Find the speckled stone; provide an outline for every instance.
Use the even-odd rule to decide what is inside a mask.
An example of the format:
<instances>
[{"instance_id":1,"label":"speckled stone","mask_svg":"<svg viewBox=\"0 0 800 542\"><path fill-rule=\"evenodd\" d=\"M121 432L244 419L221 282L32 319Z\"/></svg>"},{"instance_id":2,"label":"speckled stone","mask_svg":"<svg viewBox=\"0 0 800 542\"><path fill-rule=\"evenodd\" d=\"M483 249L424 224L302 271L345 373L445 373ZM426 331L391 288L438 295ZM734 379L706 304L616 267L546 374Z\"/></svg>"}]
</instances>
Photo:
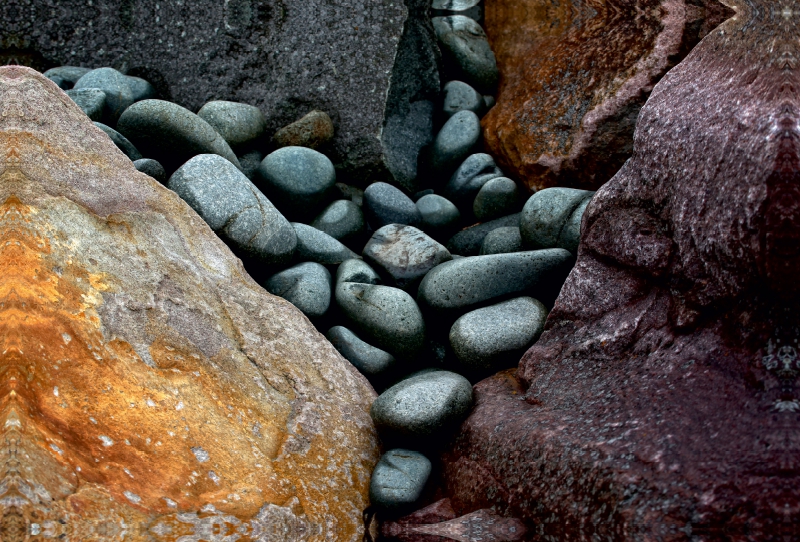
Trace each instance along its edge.
<instances>
[{"instance_id":1,"label":"speckled stone","mask_svg":"<svg viewBox=\"0 0 800 542\"><path fill-rule=\"evenodd\" d=\"M523 243L531 249L552 248L556 247L563 248L576 253L580 238L580 222L583 214L594 192L567 188L555 187L539 191L530 197L523 208L520 220L520 227Z\"/></svg>"},{"instance_id":2,"label":"speckled stone","mask_svg":"<svg viewBox=\"0 0 800 542\"><path fill-rule=\"evenodd\" d=\"M141 153L137 150L135 146L117 131L99 122L94 122L94 124L109 136L119 150L120 150L132 161L140 160L142 157Z\"/></svg>"},{"instance_id":3,"label":"speckled stone","mask_svg":"<svg viewBox=\"0 0 800 542\"><path fill-rule=\"evenodd\" d=\"M421 217L415 203L399 189L386 183L379 182L369 185L364 193L364 212L369 224L374 230L389 224L402 224L415 226L420 222Z\"/></svg>"},{"instance_id":4,"label":"speckled stone","mask_svg":"<svg viewBox=\"0 0 800 542\"><path fill-rule=\"evenodd\" d=\"M462 208L472 209L475 198L483 186L492 179L502 177L503 173L496 165L492 157L485 153L477 153L469 156L461 163L442 191L443 195Z\"/></svg>"},{"instance_id":5,"label":"speckled stone","mask_svg":"<svg viewBox=\"0 0 800 542\"><path fill-rule=\"evenodd\" d=\"M396 360L392 355L385 351L368 344L347 328L343 326L334 326L326 333L326 337L341 354L372 382L376 381L394 369L396 365Z\"/></svg>"},{"instance_id":6,"label":"speckled stone","mask_svg":"<svg viewBox=\"0 0 800 542\"><path fill-rule=\"evenodd\" d=\"M461 216L458 209L451 201L437 194L429 194L422 197L416 202L416 206L422 218L420 228L427 233L435 237L445 237L451 234L457 229Z\"/></svg>"},{"instance_id":7,"label":"speckled stone","mask_svg":"<svg viewBox=\"0 0 800 542\"><path fill-rule=\"evenodd\" d=\"M70 89L65 92L81 109L92 121L98 121L102 120L105 107L106 97L105 92L96 88L87 88L83 89Z\"/></svg>"},{"instance_id":8,"label":"speckled stone","mask_svg":"<svg viewBox=\"0 0 800 542\"><path fill-rule=\"evenodd\" d=\"M198 111L197 115L204 120L218 132L232 148L236 149L254 142L263 135L266 129L266 119L259 108L248 104L221 100L209 101Z\"/></svg>"},{"instance_id":9,"label":"speckled stone","mask_svg":"<svg viewBox=\"0 0 800 542\"><path fill-rule=\"evenodd\" d=\"M147 158L143 158L134 161L134 165L137 170L153 178L162 184L167 184L168 178L166 172L161 164L155 160Z\"/></svg>"},{"instance_id":10,"label":"speckled stone","mask_svg":"<svg viewBox=\"0 0 800 542\"><path fill-rule=\"evenodd\" d=\"M448 118L460 111L465 110L471 111L480 117L487 109L483 96L466 83L459 81L450 81L444 87L443 111Z\"/></svg>"},{"instance_id":11,"label":"speckled stone","mask_svg":"<svg viewBox=\"0 0 800 542\"><path fill-rule=\"evenodd\" d=\"M443 53L443 61L451 68L458 79L463 80L482 92L487 93L493 92L497 85L499 74L495 57L485 33L480 25L473 19L463 15L454 15L443 17L433 17L432 22Z\"/></svg>"},{"instance_id":12,"label":"speckled stone","mask_svg":"<svg viewBox=\"0 0 800 542\"><path fill-rule=\"evenodd\" d=\"M519 227L520 221L520 214L516 213L511 215L471 226L457 233L448 241L446 245L451 254L457 254L463 256L471 256L478 255L485 237L492 231L498 228L505 227Z\"/></svg>"},{"instance_id":13,"label":"speckled stone","mask_svg":"<svg viewBox=\"0 0 800 542\"><path fill-rule=\"evenodd\" d=\"M382 508L389 509L412 505L421 495L432 469L431 462L421 453L414 451L402 449L391 449L383 455L374 469L370 483L370 499L372 503Z\"/></svg>"},{"instance_id":14,"label":"speckled stone","mask_svg":"<svg viewBox=\"0 0 800 542\"><path fill-rule=\"evenodd\" d=\"M105 104L102 120L109 124L115 125L121 114L133 103L133 95L126 76L112 68L107 67L96 69L86 73L74 84L74 89L97 88L103 91L106 95Z\"/></svg>"},{"instance_id":15,"label":"speckled stone","mask_svg":"<svg viewBox=\"0 0 800 542\"><path fill-rule=\"evenodd\" d=\"M524 251L519 227L502 227L493 230L487 234L482 243L479 255L483 255L509 253Z\"/></svg>"},{"instance_id":16,"label":"speckled stone","mask_svg":"<svg viewBox=\"0 0 800 542\"><path fill-rule=\"evenodd\" d=\"M377 272L368 264L361 259L354 259L344 260L337 268L336 277L336 281L337 285L344 282L351 282L369 284L381 284L381 280Z\"/></svg>"},{"instance_id":17,"label":"speckled stone","mask_svg":"<svg viewBox=\"0 0 800 542\"><path fill-rule=\"evenodd\" d=\"M300 261L310 261L320 263L326 265L337 265L347 260L357 257L357 255L344 245L329 235L313 227L300 223L292 223L297 236L297 245L295 258Z\"/></svg>"},{"instance_id":18,"label":"speckled stone","mask_svg":"<svg viewBox=\"0 0 800 542\"><path fill-rule=\"evenodd\" d=\"M523 202L523 194L516 182L506 177L497 177L486 182L479 190L473 202L473 213L478 220L485 221L508 215L520 210Z\"/></svg>"},{"instance_id":19,"label":"speckled stone","mask_svg":"<svg viewBox=\"0 0 800 542\"><path fill-rule=\"evenodd\" d=\"M435 138L431 152L431 168L437 174L450 175L452 171L468 157L480 139L481 133L480 119L471 111L462 110L454 114L445 124Z\"/></svg>"},{"instance_id":20,"label":"speckled stone","mask_svg":"<svg viewBox=\"0 0 800 542\"><path fill-rule=\"evenodd\" d=\"M428 271L438 265L452 258L448 250L442 245L415 227L396 224L391 224L376 230L363 250L362 255L367 262L371 264L387 278L387 284L407 290L413 291Z\"/></svg>"},{"instance_id":21,"label":"speckled stone","mask_svg":"<svg viewBox=\"0 0 800 542\"><path fill-rule=\"evenodd\" d=\"M58 66L60 67L51 68L44 72L44 76L50 78L58 77L67 84L67 88L72 88L80 78L91 70L92 68L72 66Z\"/></svg>"},{"instance_id":22,"label":"speckled stone","mask_svg":"<svg viewBox=\"0 0 800 542\"><path fill-rule=\"evenodd\" d=\"M365 231L366 223L361 207L349 200L336 200L329 205L311 222L311 226L323 231L332 237L344 243L349 241L358 237Z\"/></svg>"},{"instance_id":23,"label":"speckled stone","mask_svg":"<svg viewBox=\"0 0 800 542\"><path fill-rule=\"evenodd\" d=\"M313 262L303 262L273 275L263 284L266 290L289 301L308 317L313 319L321 317L327 312L331 302L332 282L331 274L323 265Z\"/></svg>"},{"instance_id":24,"label":"speckled stone","mask_svg":"<svg viewBox=\"0 0 800 542\"><path fill-rule=\"evenodd\" d=\"M143 78L132 76L126 76L126 80L132 92L132 97L134 102L140 101L146 99L153 99L157 97L158 93L154 86L149 82Z\"/></svg>"}]
</instances>

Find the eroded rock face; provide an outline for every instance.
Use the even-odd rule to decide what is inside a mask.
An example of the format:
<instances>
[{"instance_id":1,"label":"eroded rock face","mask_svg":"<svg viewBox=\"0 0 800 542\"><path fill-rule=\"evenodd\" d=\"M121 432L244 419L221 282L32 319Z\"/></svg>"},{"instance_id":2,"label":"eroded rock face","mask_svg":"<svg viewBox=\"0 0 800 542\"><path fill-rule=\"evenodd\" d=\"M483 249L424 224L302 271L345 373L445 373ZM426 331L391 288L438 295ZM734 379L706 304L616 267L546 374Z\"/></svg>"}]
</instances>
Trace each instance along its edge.
<instances>
[{"instance_id":1,"label":"eroded rock face","mask_svg":"<svg viewBox=\"0 0 800 542\"><path fill-rule=\"evenodd\" d=\"M485 27L496 56L501 78L497 104L483 120L486 144L504 172L521 181L531 190L554 186L569 186L593 190L612 177L632 153L634 127L639 111L656 82L705 35L733 12L714 0L500 0L487 2Z\"/></svg>"},{"instance_id":2,"label":"eroded rock face","mask_svg":"<svg viewBox=\"0 0 800 542\"><path fill-rule=\"evenodd\" d=\"M2 474L0 510L4 539L21 540L31 533L73 540L199 540L204 533L236 540L360 540L363 534L362 513L368 502L369 475L378 459L376 436L368 411L375 392L292 305L261 290L204 222L179 198L137 169L55 84L25 67L4 67L0 69L0 291Z\"/></svg>"},{"instance_id":3,"label":"eroded rock face","mask_svg":"<svg viewBox=\"0 0 800 542\"><path fill-rule=\"evenodd\" d=\"M800 111L796 2L778 10L767 0L735 0L737 15L712 33L658 84L642 111L637 128L633 158L597 194L587 209L577 263L552 310L543 337L523 358L517 372L502 373L476 385L476 407L446 459L444 468L456 513L493 506L560 539L681 540L691 537L767 540L793 536L800 517L800 355L800 287L795 277L800 265Z\"/></svg>"}]
</instances>

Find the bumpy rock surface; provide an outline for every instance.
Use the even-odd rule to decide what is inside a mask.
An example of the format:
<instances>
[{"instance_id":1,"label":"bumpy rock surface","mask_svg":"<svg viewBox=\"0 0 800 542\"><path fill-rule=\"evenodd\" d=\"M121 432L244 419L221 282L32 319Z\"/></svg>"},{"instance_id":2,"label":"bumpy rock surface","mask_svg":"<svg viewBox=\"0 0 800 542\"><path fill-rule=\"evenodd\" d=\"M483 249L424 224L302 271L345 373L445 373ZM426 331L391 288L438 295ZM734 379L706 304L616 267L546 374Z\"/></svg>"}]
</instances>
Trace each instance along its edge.
<instances>
[{"instance_id":1,"label":"bumpy rock surface","mask_svg":"<svg viewBox=\"0 0 800 542\"><path fill-rule=\"evenodd\" d=\"M367 505L370 472L378 459L377 439L368 413L374 394L365 379L324 340L295 308L258 287L218 237L180 198L137 169L53 82L27 68L0 67L0 153L0 264L3 350L2 453L14 467L3 471L2 494L3 538L24 539L37 526L54 538L144 540L206 539L210 531L233 533L241 541L261 539L277 527L283 539L360 541L363 535L362 512Z\"/></svg>"},{"instance_id":2,"label":"bumpy rock surface","mask_svg":"<svg viewBox=\"0 0 800 542\"><path fill-rule=\"evenodd\" d=\"M638 119L633 159L595 195L585 214L578 262L551 313L543 336L521 361L516 378L509 372L476 385L477 408L462 428L462 437L447 454L445 468L455 507L470 510L492 504L506 516L516 516L532 524L547 523L554 539L604 538L632 540L686 540L698 533L709 539L775 540L792 536L800 519L799 472L800 289L796 277L800 264L800 145L797 89L798 71L784 60L798 56L796 28L772 2L736 0L737 15L711 34L657 86Z\"/></svg>"},{"instance_id":3,"label":"bumpy rock surface","mask_svg":"<svg viewBox=\"0 0 800 542\"><path fill-rule=\"evenodd\" d=\"M636 118L654 84L707 33L733 13L715 0L611 0L600 2L585 0L499 0L486 3L485 26L502 75L497 104L483 120L485 142L503 170L512 177L523 180L531 190L555 185L595 189L614 175L631 153Z\"/></svg>"}]
</instances>

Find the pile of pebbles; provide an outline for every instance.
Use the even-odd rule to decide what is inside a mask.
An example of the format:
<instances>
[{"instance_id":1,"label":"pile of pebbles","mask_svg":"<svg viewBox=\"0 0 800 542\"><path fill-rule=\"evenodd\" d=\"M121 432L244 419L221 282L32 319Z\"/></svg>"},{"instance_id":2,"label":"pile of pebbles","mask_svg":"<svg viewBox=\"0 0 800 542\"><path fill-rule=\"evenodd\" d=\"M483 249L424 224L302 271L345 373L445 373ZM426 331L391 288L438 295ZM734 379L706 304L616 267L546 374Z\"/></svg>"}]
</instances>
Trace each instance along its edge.
<instances>
[{"instance_id":1,"label":"pile of pebbles","mask_svg":"<svg viewBox=\"0 0 800 542\"><path fill-rule=\"evenodd\" d=\"M480 152L482 116L491 108L498 75L494 56L481 26L481 7L478 0L433 0L432 21L445 61L442 72L450 78L442 87L439 130L423 157L420 177L428 188L413 195L383 181L361 188L337 182L335 167L322 151L335 132L328 114L316 110L273 134L266 134L266 121L258 107L229 101L209 101L196 113L159 98L150 82L107 68L92 69L66 66L50 69L44 74L60 86L136 166L183 198L242 259L249 273L269 291L293 303L380 392L370 411L388 450L375 468L371 486L371 502L386 513L412 509L419 501L433 468L430 459L472 409L472 383L499 370L512 367L541 334L547 314L575 260L581 217L593 193L569 188L548 188L527 197L516 182L504 176L490 155Z\"/></svg>"}]
</instances>

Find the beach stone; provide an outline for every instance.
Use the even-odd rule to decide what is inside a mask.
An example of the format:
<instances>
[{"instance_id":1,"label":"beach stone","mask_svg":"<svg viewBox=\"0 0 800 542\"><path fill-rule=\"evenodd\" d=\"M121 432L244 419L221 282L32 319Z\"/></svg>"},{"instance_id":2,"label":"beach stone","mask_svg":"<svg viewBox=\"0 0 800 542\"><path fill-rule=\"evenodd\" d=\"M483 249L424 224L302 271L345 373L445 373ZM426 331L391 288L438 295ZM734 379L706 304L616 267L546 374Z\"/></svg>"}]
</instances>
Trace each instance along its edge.
<instances>
[{"instance_id":1,"label":"beach stone","mask_svg":"<svg viewBox=\"0 0 800 542\"><path fill-rule=\"evenodd\" d=\"M297 244L295 258L300 261L310 261L320 263L326 265L337 265L347 260L357 257L357 255L340 242L329 235L313 227L299 223L292 223L297 236Z\"/></svg>"},{"instance_id":2,"label":"beach stone","mask_svg":"<svg viewBox=\"0 0 800 542\"><path fill-rule=\"evenodd\" d=\"M131 90L133 101L136 102L148 99L152 99L157 97L158 93L154 86L146 80L140 77L130 76L126 76L126 78L128 85Z\"/></svg>"},{"instance_id":3,"label":"beach stone","mask_svg":"<svg viewBox=\"0 0 800 542\"><path fill-rule=\"evenodd\" d=\"M433 194L428 194L417 200L416 205L422 219L419 226L427 233L435 237L446 236L454 231L458 226L461 216L457 207L449 200L439 195Z\"/></svg>"},{"instance_id":4,"label":"beach stone","mask_svg":"<svg viewBox=\"0 0 800 542\"><path fill-rule=\"evenodd\" d=\"M375 231L364 248L362 255L366 261L374 266L386 276L388 284L402 289L413 290L425 274L437 265L451 259L451 255L444 246L437 242L420 230L412 226L390 224Z\"/></svg>"},{"instance_id":5,"label":"beach stone","mask_svg":"<svg viewBox=\"0 0 800 542\"><path fill-rule=\"evenodd\" d=\"M321 209L332 194L332 189L336 181L336 173L330 160L324 155L312 149L294 146L280 148L266 156L259 167L257 185L262 187L266 194L289 216L295 218L312 218Z\"/></svg>"},{"instance_id":6,"label":"beach stone","mask_svg":"<svg viewBox=\"0 0 800 542\"><path fill-rule=\"evenodd\" d=\"M468 227L454 235L447 243L447 247L451 254L457 254L463 256L474 256L479 254L483 241L490 232L498 228L505 227L519 227L520 221L520 213L510 215Z\"/></svg>"},{"instance_id":7,"label":"beach stone","mask_svg":"<svg viewBox=\"0 0 800 542\"><path fill-rule=\"evenodd\" d=\"M316 149L330 142L334 136L334 126L332 121L328 114L322 111L314 110L304 116L300 119L278 130L273 137L273 143L279 148L289 146L298 146Z\"/></svg>"},{"instance_id":8,"label":"beach stone","mask_svg":"<svg viewBox=\"0 0 800 542\"><path fill-rule=\"evenodd\" d=\"M459 81L450 81L445 85L443 90L444 94L443 107L444 112L447 118L462 110L467 110L471 111L480 117L487 108L483 96L466 83Z\"/></svg>"},{"instance_id":9,"label":"beach stone","mask_svg":"<svg viewBox=\"0 0 800 542\"><path fill-rule=\"evenodd\" d=\"M321 317L328 311L331 300L332 280L330 272L322 265L314 262L303 262L278 273L269 278L264 285L266 290L273 294L283 298L290 302L308 317L312 319Z\"/></svg>"},{"instance_id":10,"label":"beach stone","mask_svg":"<svg viewBox=\"0 0 800 542\"><path fill-rule=\"evenodd\" d=\"M451 11L464 11L474 7L480 4L482 0L433 0L431 5L432 9Z\"/></svg>"},{"instance_id":11,"label":"beach stone","mask_svg":"<svg viewBox=\"0 0 800 542\"><path fill-rule=\"evenodd\" d=\"M425 324L419 308L413 298L407 293L397 288L385 286L357 283L342 282L337 284L335 291L336 302L358 333L372 344L392 354L400 360L414 359L424 345L425 333Z\"/></svg>"},{"instance_id":12,"label":"beach stone","mask_svg":"<svg viewBox=\"0 0 800 542\"><path fill-rule=\"evenodd\" d=\"M519 252L524 250L521 237L520 229L517 227L502 227L493 230L487 234L482 243L479 255L497 254Z\"/></svg>"},{"instance_id":13,"label":"beach stone","mask_svg":"<svg viewBox=\"0 0 800 542\"><path fill-rule=\"evenodd\" d=\"M418 452L404 449L393 449L386 452L381 458L373 471L370 483L370 501L377 506L388 509L397 508L413 504L420 498L432 469L431 462L422 454Z\"/></svg>"},{"instance_id":14,"label":"beach stone","mask_svg":"<svg viewBox=\"0 0 800 542\"><path fill-rule=\"evenodd\" d=\"M71 66L58 66L60 67L50 68L44 72L44 76L52 80L56 77L65 82L68 89L73 88L75 84L80 78L91 70L91 68Z\"/></svg>"},{"instance_id":15,"label":"beach stone","mask_svg":"<svg viewBox=\"0 0 800 542\"><path fill-rule=\"evenodd\" d=\"M516 211L518 211L523 199L522 192L514 181L506 177L496 177L486 182L479 190L473 202L473 212L478 220L484 221L508 215Z\"/></svg>"},{"instance_id":16,"label":"beach stone","mask_svg":"<svg viewBox=\"0 0 800 542\"><path fill-rule=\"evenodd\" d=\"M350 200L337 200L328 205L312 222L310 225L326 233L332 237L344 243L356 238L365 231L366 223L361 208Z\"/></svg>"},{"instance_id":17,"label":"beach stone","mask_svg":"<svg viewBox=\"0 0 800 542\"><path fill-rule=\"evenodd\" d=\"M167 187L175 192L194 209L211 228L244 254L266 264L281 264L289 262L299 242L294 230L284 217L258 189L229 161L215 154L201 154L191 159L170 176Z\"/></svg>"},{"instance_id":18,"label":"beach stone","mask_svg":"<svg viewBox=\"0 0 800 542\"><path fill-rule=\"evenodd\" d=\"M102 120L105 107L106 97L105 92L97 88L86 88L82 89L74 89L66 90L66 93L81 109L92 121L98 121Z\"/></svg>"},{"instance_id":19,"label":"beach stone","mask_svg":"<svg viewBox=\"0 0 800 542\"><path fill-rule=\"evenodd\" d=\"M394 369L397 362L392 355L385 351L370 345L359 338L355 333L343 326L334 326L326 333L326 337L346 360L351 363L363 374L372 381L379 379Z\"/></svg>"},{"instance_id":20,"label":"beach stone","mask_svg":"<svg viewBox=\"0 0 800 542\"><path fill-rule=\"evenodd\" d=\"M455 79L462 80L484 93L493 93L496 88L499 76L496 59L483 28L474 20L464 15L453 15L444 17L432 17L432 23L442 49L443 61L449 68Z\"/></svg>"},{"instance_id":21,"label":"beach stone","mask_svg":"<svg viewBox=\"0 0 800 542\"><path fill-rule=\"evenodd\" d=\"M348 199L360 207L363 207L363 198L364 190L360 188L344 183L336 182L334 192L336 195L337 199Z\"/></svg>"},{"instance_id":22,"label":"beach stone","mask_svg":"<svg viewBox=\"0 0 800 542\"><path fill-rule=\"evenodd\" d=\"M132 162L142 158L141 154L130 141L115 130L99 122L94 122L94 124L109 136L119 150L123 152Z\"/></svg>"},{"instance_id":23,"label":"beach stone","mask_svg":"<svg viewBox=\"0 0 800 542\"><path fill-rule=\"evenodd\" d=\"M127 108L119 119L116 129L136 146L146 157L158 160L168 172L172 172L194 156L202 154L216 154L228 160L239 169L240 165L234 153L222 137L207 123L195 114L179 105L162 100L148 99L136 103Z\"/></svg>"},{"instance_id":24,"label":"beach stone","mask_svg":"<svg viewBox=\"0 0 800 542\"><path fill-rule=\"evenodd\" d=\"M265 155L260 150L251 150L237 156L241 167L241 170L249 180L253 181L256 177L258 168Z\"/></svg>"},{"instance_id":25,"label":"beach stone","mask_svg":"<svg viewBox=\"0 0 800 542\"><path fill-rule=\"evenodd\" d=\"M504 296L531 294L539 298L539 292L548 298L555 298L572 266L572 255L564 249L548 249L535 251L469 257L444 263L436 267L427 274L420 284L418 296L421 305L436 311L457 311L466 310L480 303L495 300Z\"/></svg>"},{"instance_id":26,"label":"beach stone","mask_svg":"<svg viewBox=\"0 0 800 542\"><path fill-rule=\"evenodd\" d=\"M375 230L389 224L402 224L416 226L422 218L415 204L410 198L397 188L386 183L379 182L369 185L364 193L364 213L369 224Z\"/></svg>"},{"instance_id":27,"label":"beach stone","mask_svg":"<svg viewBox=\"0 0 800 542\"><path fill-rule=\"evenodd\" d=\"M263 135L266 129L266 119L259 108L248 104L221 100L207 102L196 114L204 120L218 132L233 149L238 148L254 142Z\"/></svg>"},{"instance_id":28,"label":"beach stone","mask_svg":"<svg viewBox=\"0 0 800 542\"><path fill-rule=\"evenodd\" d=\"M337 269L336 276L336 285L345 282L351 282L369 284L381 284L381 280L377 272L367 263L360 259L349 259L342 262Z\"/></svg>"},{"instance_id":29,"label":"beach stone","mask_svg":"<svg viewBox=\"0 0 800 542\"><path fill-rule=\"evenodd\" d=\"M498 168L490 155L483 153L477 153L468 156L453 174L443 190L443 195L453 201L457 206L471 208L471 204L483 186L489 181L503 176L502 171Z\"/></svg>"},{"instance_id":30,"label":"beach stone","mask_svg":"<svg viewBox=\"0 0 800 542\"><path fill-rule=\"evenodd\" d=\"M469 312L459 318L452 326L449 335L449 341L459 361L468 371L495 372L516 365L522 355L542 333L548 312L542 303L531 297L520 297Z\"/></svg>"},{"instance_id":31,"label":"beach stone","mask_svg":"<svg viewBox=\"0 0 800 542\"><path fill-rule=\"evenodd\" d=\"M167 184L168 178L166 172L161 164L155 160L147 158L134 160L134 165L137 170L153 178L162 184Z\"/></svg>"},{"instance_id":32,"label":"beach stone","mask_svg":"<svg viewBox=\"0 0 800 542\"><path fill-rule=\"evenodd\" d=\"M410 437L431 437L452 429L465 418L472 406L472 387L468 380L457 373L437 370L418 374L401 381L385 391L375 400L371 408L371 415L379 431Z\"/></svg>"},{"instance_id":33,"label":"beach stone","mask_svg":"<svg viewBox=\"0 0 800 542\"><path fill-rule=\"evenodd\" d=\"M112 68L106 67L89 71L75 83L74 89L96 88L102 90L106 95L103 119L110 124L115 124L124 110L128 108L133 102L133 95L126 76Z\"/></svg>"},{"instance_id":34,"label":"beach stone","mask_svg":"<svg viewBox=\"0 0 800 542\"><path fill-rule=\"evenodd\" d=\"M15 458L5 481L23 492L6 494L2 539L48 538L169 540L181 536L202 540L221 536L219 527L242 539L240 528L283 540L361 541L365 533L362 513L369 505L369 481L381 451L368 410L376 395L369 384L291 304L266 292L247 275L240 261L182 199L139 171L53 82L24 66L0 67L2 107L16 115L0 116L0 147L5 158L0 165L0 274L3 286L0 305L3 334L16 344L0 354L5 383L16 388L4 395L2 456Z\"/></svg>"},{"instance_id":35,"label":"beach stone","mask_svg":"<svg viewBox=\"0 0 800 542\"><path fill-rule=\"evenodd\" d=\"M520 227L523 243L528 247L532 249L552 248L556 247L563 248L575 253L580 239L580 221L588 203L594 192L568 188L555 187L541 190L530 197L523 208L520 220ZM571 223L571 227L565 227L567 223Z\"/></svg>"},{"instance_id":36,"label":"beach stone","mask_svg":"<svg viewBox=\"0 0 800 542\"><path fill-rule=\"evenodd\" d=\"M453 170L467 158L480 139L481 135L480 121L476 114L471 111L462 110L450 117L435 138L431 152L431 168L436 173L450 175Z\"/></svg>"}]
</instances>

